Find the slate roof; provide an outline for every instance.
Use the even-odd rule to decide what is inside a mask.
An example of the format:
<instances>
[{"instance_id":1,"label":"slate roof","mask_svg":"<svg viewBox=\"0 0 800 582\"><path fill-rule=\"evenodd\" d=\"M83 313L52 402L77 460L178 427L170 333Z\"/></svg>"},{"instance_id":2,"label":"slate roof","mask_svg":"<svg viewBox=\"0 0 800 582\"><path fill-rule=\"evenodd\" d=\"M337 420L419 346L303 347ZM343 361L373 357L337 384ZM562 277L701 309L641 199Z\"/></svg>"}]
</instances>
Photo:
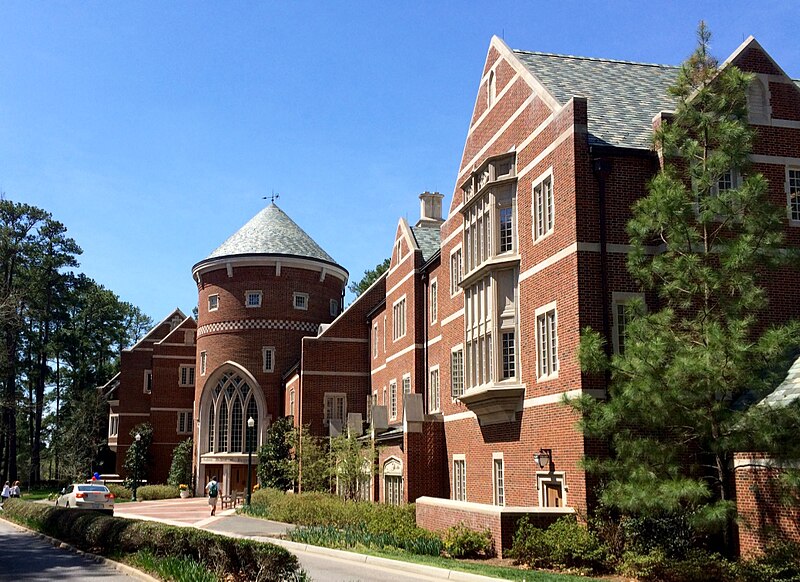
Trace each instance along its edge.
<instances>
[{"instance_id":1,"label":"slate roof","mask_svg":"<svg viewBox=\"0 0 800 582\"><path fill-rule=\"evenodd\" d=\"M257 214L209 255L205 260L238 255L288 255L315 259L330 263L337 264L332 257L319 246L314 240L273 202Z\"/></svg>"},{"instance_id":2,"label":"slate roof","mask_svg":"<svg viewBox=\"0 0 800 582\"><path fill-rule=\"evenodd\" d=\"M652 118L660 111L673 110L675 106L673 98L667 95L667 89L676 79L679 67L664 65L650 64L514 50L515 55L560 104L565 104L574 96L586 96L588 103L588 128L590 145L609 145L628 148L650 149L652 142Z\"/></svg>"},{"instance_id":3,"label":"slate roof","mask_svg":"<svg viewBox=\"0 0 800 582\"><path fill-rule=\"evenodd\" d=\"M410 228L422 253L423 257L423 261L427 261L441 248L440 225L430 226L419 225Z\"/></svg>"},{"instance_id":4,"label":"slate roof","mask_svg":"<svg viewBox=\"0 0 800 582\"><path fill-rule=\"evenodd\" d=\"M791 366L784 381L772 392L765 397L758 405L779 406L785 406L794 401L800 399L800 355Z\"/></svg>"}]
</instances>

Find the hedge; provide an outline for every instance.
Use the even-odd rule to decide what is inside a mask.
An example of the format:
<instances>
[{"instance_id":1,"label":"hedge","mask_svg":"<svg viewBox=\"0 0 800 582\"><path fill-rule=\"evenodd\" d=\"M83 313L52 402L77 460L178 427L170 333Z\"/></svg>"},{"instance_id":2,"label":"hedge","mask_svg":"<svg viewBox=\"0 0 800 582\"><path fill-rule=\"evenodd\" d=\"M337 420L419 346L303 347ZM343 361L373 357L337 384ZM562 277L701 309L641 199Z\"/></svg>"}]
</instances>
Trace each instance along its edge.
<instances>
[{"instance_id":1,"label":"hedge","mask_svg":"<svg viewBox=\"0 0 800 582\"><path fill-rule=\"evenodd\" d=\"M161 557L183 557L197 561L221 579L264 582L297 580L301 575L297 558L283 548L267 543L231 538L192 528L184 528L157 523L110 517L93 511L57 508L53 506L12 499L4 504L4 516L52 537L62 540L82 550L103 555L133 554L143 549Z\"/></svg>"},{"instance_id":2,"label":"hedge","mask_svg":"<svg viewBox=\"0 0 800 582\"><path fill-rule=\"evenodd\" d=\"M137 488L137 498L140 501L157 500L179 498L180 495L179 488L168 485L145 485Z\"/></svg>"}]
</instances>

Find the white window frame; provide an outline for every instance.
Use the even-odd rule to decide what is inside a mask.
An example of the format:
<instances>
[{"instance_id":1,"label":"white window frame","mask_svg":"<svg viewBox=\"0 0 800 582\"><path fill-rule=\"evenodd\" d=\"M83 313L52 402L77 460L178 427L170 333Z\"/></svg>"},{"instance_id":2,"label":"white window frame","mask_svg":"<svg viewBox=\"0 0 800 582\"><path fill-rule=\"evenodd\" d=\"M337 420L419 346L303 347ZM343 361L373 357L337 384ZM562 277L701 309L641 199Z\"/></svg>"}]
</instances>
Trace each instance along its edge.
<instances>
[{"instance_id":1,"label":"white window frame","mask_svg":"<svg viewBox=\"0 0 800 582\"><path fill-rule=\"evenodd\" d=\"M553 168L551 167L534 180L531 189L531 199L532 239L535 244L551 235L554 231L555 223L555 197L553 173ZM548 179L550 183L550 195L551 203L548 205L545 200L545 213L542 214L542 221L544 221L546 227L549 217L549 228L544 228L542 233L538 234L539 228L539 224L537 196L537 188L541 186Z\"/></svg>"},{"instance_id":2,"label":"white window frame","mask_svg":"<svg viewBox=\"0 0 800 582\"><path fill-rule=\"evenodd\" d=\"M564 472L536 472L536 481L538 496L539 507L548 507L546 504L546 496L544 492L544 484L559 484L561 488L563 507L569 507L567 498L568 488L566 487L565 474Z\"/></svg>"},{"instance_id":3,"label":"white window frame","mask_svg":"<svg viewBox=\"0 0 800 582\"><path fill-rule=\"evenodd\" d=\"M176 434L192 434L193 430L193 411L189 409L177 411ZM180 431L182 419L184 423L184 430Z\"/></svg>"},{"instance_id":4,"label":"white window frame","mask_svg":"<svg viewBox=\"0 0 800 582\"><path fill-rule=\"evenodd\" d=\"M246 290L245 293L245 308L260 308L262 305L263 292L259 290ZM257 297L257 304L251 304L250 301L251 297Z\"/></svg>"},{"instance_id":5,"label":"white window frame","mask_svg":"<svg viewBox=\"0 0 800 582\"><path fill-rule=\"evenodd\" d=\"M383 494L384 504L402 505L404 500L404 489L403 466L402 461L398 458L393 456L386 459L383 464L382 471L382 478ZM396 494L393 494L390 500L387 478L391 478L393 483L398 483ZM392 461L396 461L397 465L400 467L399 471L386 472L386 468Z\"/></svg>"},{"instance_id":6,"label":"white window frame","mask_svg":"<svg viewBox=\"0 0 800 582\"><path fill-rule=\"evenodd\" d=\"M393 322L393 343L405 337L407 330L407 312L406 295L404 295L395 301L392 306ZM397 308L402 305L401 309Z\"/></svg>"},{"instance_id":7,"label":"white window frame","mask_svg":"<svg viewBox=\"0 0 800 582\"><path fill-rule=\"evenodd\" d=\"M437 323L438 319L438 278L434 278L430 281L429 290L429 302L430 320L431 324Z\"/></svg>"},{"instance_id":8,"label":"white window frame","mask_svg":"<svg viewBox=\"0 0 800 582\"><path fill-rule=\"evenodd\" d=\"M787 202L787 215L790 226L800 226L800 166L796 165L792 166L787 166L785 174L786 178L785 186ZM791 174L796 173L797 188L795 202L796 210L792 208L792 193Z\"/></svg>"},{"instance_id":9,"label":"white window frame","mask_svg":"<svg viewBox=\"0 0 800 582\"><path fill-rule=\"evenodd\" d=\"M389 384L389 397L390 399L389 408L390 420L396 420L398 416L398 395L397 382L394 378Z\"/></svg>"},{"instance_id":10,"label":"white window frame","mask_svg":"<svg viewBox=\"0 0 800 582\"><path fill-rule=\"evenodd\" d=\"M461 242L451 250L449 259L450 281L450 294L451 298L456 296L463 291L461 288L460 283L463 279L463 255ZM455 273L453 261L456 254L458 254L458 274Z\"/></svg>"},{"instance_id":11,"label":"white window frame","mask_svg":"<svg viewBox=\"0 0 800 582\"><path fill-rule=\"evenodd\" d=\"M153 374L152 369L145 369L143 379L143 394L152 394L153 378Z\"/></svg>"},{"instance_id":12,"label":"white window frame","mask_svg":"<svg viewBox=\"0 0 800 582\"><path fill-rule=\"evenodd\" d=\"M340 420L343 428L345 426L347 419L347 397L346 393L340 392L325 392L323 401L324 405L323 418L323 425L328 427L330 420ZM341 401L342 418L335 417L331 415L331 404L333 407L334 412Z\"/></svg>"},{"instance_id":13,"label":"white window frame","mask_svg":"<svg viewBox=\"0 0 800 582\"><path fill-rule=\"evenodd\" d=\"M289 415L294 416L295 404L295 389L291 387L290 391L289 400Z\"/></svg>"},{"instance_id":14,"label":"white window frame","mask_svg":"<svg viewBox=\"0 0 800 582\"><path fill-rule=\"evenodd\" d=\"M179 364L179 371L178 385L181 387L195 387L195 364Z\"/></svg>"},{"instance_id":15,"label":"white window frame","mask_svg":"<svg viewBox=\"0 0 800 582\"><path fill-rule=\"evenodd\" d=\"M406 372L402 377L403 395L412 393L411 374Z\"/></svg>"},{"instance_id":16,"label":"white window frame","mask_svg":"<svg viewBox=\"0 0 800 582\"><path fill-rule=\"evenodd\" d=\"M212 294L208 296L207 301L208 312L217 311L219 307L219 294ZM213 307L212 305L213 302Z\"/></svg>"},{"instance_id":17,"label":"white window frame","mask_svg":"<svg viewBox=\"0 0 800 582\"><path fill-rule=\"evenodd\" d=\"M487 81L487 109L491 109L496 101L497 92L496 94L496 73L494 67L490 72Z\"/></svg>"},{"instance_id":18,"label":"white window frame","mask_svg":"<svg viewBox=\"0 0 800 582\"><path fill-rule=\"evenodd\" d=\"M378 325L376 322L373 326L373 359L376 359L378 356Z\"/></svg>"},{"instance_id":19,"label":"white window frame","mask_svg":"<svg viewBox=\"0 0 800 582\"><path fill-rule=\"evenodd\" d=\"M454 454L452 461L452 499L458 501L467 502L467 481L466 477L467 473L466 462L466 456L463 454Z\"/></svg>"},{"instance_id":20,"label":"white window frame","mask_svg":"<svg viewBox=\"0 0 800 582\"><path fill-rule=\"evenodd\" d=\"M730 188L726 188L723 190L736 189L741 186L743 178L740 171L735 168L731 168L718 177L718 178L711 187L710 194L713 196L718 196L720 192L719 186L719 182L723 179L726 174L730 174L731 180L731 184Z\"/></svg>"},{"instance_id":21,"label":"white window frame","mask_svg":"<svg viewBox=\"0 0 800 582\"><path fill-rule=\"evenodd\" d=\"M644 301L645 295L640 293L618 292L612 292L612 336L613 350L615 354L620 354L620 325L618 307L637 299Z\"/></svg>"},{"instance_id":22,"label":"white window frame","mask_svg":"<svg viewBox=\"0 0 800 582\"><path fill-rule=\"evenodd\" d=\"M493 494L493 504L497 506L506 506L505 489L505 476L504 457L502 452L494 452L492 458L492 472ZM498 461L499 463L500 470L498 474Z\"/></svg>"},{"instance_id":23,"label":"white window frame","mask_svg":"<svg viewBox=\"0 0 800 582\"><path fill-rule=\"evenodd\" d=\"M440 413L442 409L441 406L441 382L440 367L439 364L429 367L428 376L428 383L427 387L428 391L427 399L428 409L428 414ZM432 380L435 375L436 381L436 385L434 388Z\"/></svg>"},{"instance_id":24,"label":"white window frame","mask_svg":"<svg viewBox=\"0 0 800 582\"><path fill-rule=\"evenodd\" d=\"M386 340L387 328L387 322L388 320L386 315L384 315L383 322L383 349L384 355L386 352L386 348L387 344Z\"/></svg>"},{"instance_id":25,"label":"white window frame","mask_svg":"<svg viewBox=\"0 0 800 582\"><path fill-rule=\"evenodd\" d=\"M465 393L465 381L466 379L465 370L464 351L463 344L459 344L451 349L450 358L451 390L451 399L454 401ZM456 380L454 360L454 356L460 352L460 389L457 395L455 390L456 384Z\"/></svg>"},{"instance_id":26,"label":"white window frame","mask_svg":"<svg viewBox=\"0 0 800 582\"><path fill-rule=\"evenodd\" d=\"M117 438L119 434L119 414L110 414L109 417L108 438Z\"/></svg>"},{"instance_id":27,"label":"white window frame","mask_svg":"<svg viewBox=\"0 0 800 582\"><path fill-rule=\"evenodd\" d=\"M293 292L293 299L292 301L294 310L300 310L307 311L309 303L309 294L302 292ZM303 300L303 305L299 307L297 302L298 298Z\"/></svg>"},{"instance_id":28,"label":"white window frame","mask_svg":"<svg viewBox=\"0 0 800 582\"><path fill-rule=\"evenodd\" d=\"M275 370L275 346L263 346L262 349L262 371L265 373L273 373ZM271 353L270 354L269 362L270 366L267 366L268 363L267 358L267 353Z\"/></svg>"},{"instance_id":29,"label":"white window frame","mask_svg":"<svg viewBox=\"0 0 800 582\"><path fill-rule=\"evenodd\" d=\"M339 314L339 300L337 299L330 299L329 306L329 312L332 317L337 317Z\"/></svg>"},{"instance_id":30,"label":"white window frame","mask_svg":"<svg viewBox=\"0 0 800 582\"><path fill-rule=\"evenodd\" d=\"M201 377L206 375L207 367L207 352L205 351L201 351L200 354L200 373Z\"/></svg>"},{"instance_id":31,"label":"white window frame","mask_svg":"<svg viewBox=\"0 0 800 582\"><path fill-rule=\"evenodd\" d=\"M559 346L558 337L558 317L557 302L552 302L535 310L536 340L536 357L537 381L548 381L558 378L560 363L558 351ZM540 330L539 326L540 318L546 318L551 311L554 315L555 329L553 336L551 338L549 326L545 331L545 346L541 346ZM548 359L548 374L542 374L542 349L546 350L545 355Z\"/></svg>"}]
</instances>

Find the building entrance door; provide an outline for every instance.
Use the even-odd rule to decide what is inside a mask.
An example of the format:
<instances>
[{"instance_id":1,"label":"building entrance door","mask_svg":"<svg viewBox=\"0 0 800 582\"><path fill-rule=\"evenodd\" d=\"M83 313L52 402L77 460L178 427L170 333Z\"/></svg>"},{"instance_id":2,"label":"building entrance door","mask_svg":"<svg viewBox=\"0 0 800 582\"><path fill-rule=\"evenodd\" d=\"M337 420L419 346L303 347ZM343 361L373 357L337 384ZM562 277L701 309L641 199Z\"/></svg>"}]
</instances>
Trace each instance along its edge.
<instances>
[{"instance_id":1,"label":"building entrance door","mask_svg":"<svg viewBox=\"0 0 800 582\"><path fill-rule=\"evenodd\" d=\"M247 465L231 465L231 492L246 492L247 484ZM256 466L253 464L251 472L251 487L257 483L256 470Z\"/></svg>"},{"instance_id":2,"label":"building entrance door","mask_svg":"<svg viewBox=\"0 0 800 582\"><path fill-rule=\"evenodd\" d=\"M208 495L205 491L205 487L210 481L212 477L216 476L218 481L220 484L219 489L222 490L223 470L223 465L202 465L204 472L202 476L202 482L197 484L197 489L200 495Z\"/></svg>"}]
</instances>

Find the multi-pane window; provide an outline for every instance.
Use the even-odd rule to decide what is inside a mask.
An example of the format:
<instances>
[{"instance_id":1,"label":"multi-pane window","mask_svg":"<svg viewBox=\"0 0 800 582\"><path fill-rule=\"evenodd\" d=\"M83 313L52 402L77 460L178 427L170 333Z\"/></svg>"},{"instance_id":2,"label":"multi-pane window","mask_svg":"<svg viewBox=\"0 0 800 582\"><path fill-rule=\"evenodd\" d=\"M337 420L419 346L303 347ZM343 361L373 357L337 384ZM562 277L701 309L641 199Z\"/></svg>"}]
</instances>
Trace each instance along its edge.
<instances>
[{"instance_id":1,"label":"multi-pane window","mask_svg":"<svg viewBox=\"0 0 800 582\"><path fill-rule=\"evenodd\" d=\"M450 292L451 296L456 295L460 289L460 284L462 277L462 249L458 247L450 256Z\"/></svg>"},{"instance_id":2,"label":"multi-pane window","mask_svg":"<svg viewBox=\"0 0 800 582\"><path fill-rule=\"evenodd\" d=\"M256 308L261 306L262 300L262 291L246 291L246 308Z\"/></svg>"},{"instance_id":3,"label":"multi-pane window","mask_svg":"<svg viewBox=\"0 0 800 582\"><path fill-rule=\"evenodd\" d=\"M192 424L193 414L191 410L185 411L178 411L177 430L177 434L187 434L192 432Z\"/></svg>"},{"instance_id":4,"label":"multi-pane window","mask_svg":"<svg viewBox=\"0 0 800 582\"><path fill-rule=\"evenodd\" d=\"M152 394L153 376L152 370L144 370L143 392L146 394Z\"/></svg>"},{"instance_id":5,"label":"multi-pane window","mask_svg":"<svg viewBox=\"0 0 800 582\"><path fill-rule=\"evenodd\" d=\"M428 396L428 413L438 412L441 409L439 384L439 369L438 366L434 368L431 368L429 373Z\"/></svg>"},{"instance_id":6,"label":"multi-pane window","mask_svg":"<svg viewBox=\"0 0 800 582\"><path fill-rule=\"evenodd\" d=\"M557 351L558 347L557 332L557 315L555 306L541 313L537 314L536 322L537 330L537 347L538 377L542 379L558 372L558 358Z\"/></svg>"},{"instance_id":7,"label":"multi-pane window","mask_svg":"<svg viewBox=\"0 0 800 582\"><path fill-rule=\"evenodd\" d=\"M275 358L275 347L262 347L263 372L269 373L274 372Z\"/></svg>"},{"instance_id":8,"label":"multi-pane window","mask_svg":"<svg viewBox=\"0 0 800 582\"><path fill-rule=\"evenodd\" d=\"M552 175L549 175L534 185L533 190L533 202L532 206L533 220L533 239L537 240L542 237L551 232L553 228L554 208L554 199L553 192Z\"/></svg>"},{"instance_id":9,"label":"multi-pane window","mask_svg":"<svg viewBox=\"0 0 800 582\"><path fill-rule=\"evenodd\" d=\"M403 480L402 476L392 475L387 475L384 477L385 497L385 503L392 505L398 505L402 504L403 498Z\"/></svg>"},{"instance_id":10,"label":"multi-pane window","mask_svg":"<svg viewBox=\"0 0 800 582\"><path fill-rule=\"evenodd\" d=\"M411 378L409 374L403 376L402 380L403 386L403 394L410 394L411 392Z\"/></svg>"},{"instance_id":11,"label":"multi-pane window","mask_svg":"<svg viewBox=\"0 0 800 582\"><path fill-rule=\"evenodd\" d=\"M492 277L486 277L465 290L465 322L466 340L465 344L468 387L477 386L488 383L493 379L492 357L494 352L492 346L493 307L492 294Z\"/></svg>"},{"instance_id":12,"label":"multi-pane window","mask_svg":"<svg viewBox=\"0 0 800 582\"><path fill-rule=\"evenodd\" d=\"M259 418L258 407L253 389L249 385L242 377L235 373L225 372L211 391L211 401L208 410L208 452L223 453L242 453L247 451L244 447L245 442L242 436L246 434L246 420L252 417L256 423L256 428L251 430L257 435L257 425ZM256 438L251 434L247 438ZM191 417L188 423L191 427Z\"/></svg>"},{"instance_id":13,"label":"multi-pane window","mask_svg":"<svg viewBox=\"0 0 800 582\"><path fill-rule=\"evenodd\" d=\"M504 477L504 462L503 458L493 458L493 501L495 505L501 506L505 506Z\"/></svg>"},{"instance_id":14,"label":"multi-pane window","mask_svg":"<svg viewBox=\"0 0 800 582\"><path fill-rule=\"evenodd\" d=\"M724 191L734 189L738 187L741 179L738 171L731 169L721 175L712 189L712 195L716 195Z\"/></svg>"},{"instance_id":15,"label":"multi-pane window","mask_svg":"<svg viewBox=\"0 0 800 582\"><path fill-rule=\"evenodd\" d=\"M331 299L330 301L329 308L329 312L331 316L336 317L339 313L339 301L336 299Z\"/></svg>"},{"instance_id":16,"label":"multi-pane window","mask_svg":"<svg viewBox=\"0 0 800 582\"><path fill-rule=\"evenodd\" d=\"M789 217L791 221L800 221L800 168L789 168L787 171L787 189Z\"/></svg>"},{"instance_id":17,"label":"multi-pane window","mask_svg":"<svg viewBox=\"0 0 800 582\"><path fill-rule=\"evenodd\" d=\"M430 318L431 323L435 323L438 318L438 299L437 295L438 287L438 282L434 279L430 285L430 298L429 302Z\"/></svg>"},{"instance_id":18,"label":"multi-pane window","mask_svg":"<svg viewBox=\"0 0 800 582\"><path fill-rule=\"evenodd\" d=\"M373 325L373 358L377 358L378 354L378 325L377 323Z\"/></svg>"},{"instance_id":19,"label":"multi-pane window","mask_svg":"<svg viewBox=\"0 0 800 582\"><path fill-rule=\"evenodd\" d=\"M118 437L119 427L119 416L115 414L109 415L109 430L108 437Z\"/></svg>"},{"instance_id":20,"label":"multi-pane window","mask_svg":"<svg viewBox=\"0 0 800 582\"><path fill-rule=\"evenodd\" d=\"M513 208L510 206L500 208L499 213L499 252L501 253L508 252L513 250Z\"/></svg>"},{"instance_id":21,"label":"multi-pane window","mask_svg":"<svg viewBox=\"0 0 800 582\"><path fill-rule=\"evenodd\" d=\"M324 397L324 424L328 425L330 420L340 421L340 422L344 423L347 414L346 395L342 393L326 393Z\"/></svg>"},{"instance_id":22,"label":"multi-pane window","mask_svg":"<svg viewBox=\"0 0 800 582\"><path fill-rule=\"evenodd\" d=\"M219 294L213 294L208 296L208 311L214 311L218 309L219 303Z\"/></svg>"},{"instance_id":23,"label":"multi-pane window","mask_svg":"<svg viewBox=\"0 0 800 582\"><path fill-rule=\"evenodd\" d=\"M231 411L231 452L236 452L243 451L242 447L243 427L243 412L241 400L237 398L233 400Z\"/></svg>"},{"instance_id":24,"label":"multi-pane window","mask_svg":"<svg viewBox=\"0 0 800 582\"><path fill-rule=\"evenodd\" d=\"M179 372L179 385L182 387L191 387L195 385L195 365L180 365Z\"/></svg>"},{"instance_id":25,"label":"multi-pane window","mask_svg":"<svg viewBox=\"0 0 800 582\"><path fill-rule=\"evenodd\" d=\"M302 293L294 292L293 295L293 305L294 309L301 310L308 310L308 305L309 295L306 293Z\"/></svg>"},{"instance_id":26,"label":"multi-pane window","mask_svg":"<svg viewBox=\"0 0 800 582\"><path fill-rule=\"evenodd\" d=\"M390 396L390 419L396 419L398 414L398 402L397 383L396 381L392 381L389 388Z\"/></svg>"},{"instance_id":27,"label":"multi-pane window","mask_svg":"<svg viewBox=\"0 0 800 582\"><path fill-rule=\"evenodd\" d=\"M464 271L468 273L474 270L491 257L493 253L492 244L492 205L489 196L481 196L479 200L475 201L464 212Z\"/></svg>"},{"instance_id":28,"label":"multi-pane window","mask_svg":"<svg viewBox=\"0 0 800 582\"><path fill-rule=\"evenodd\" d=\"M456 399L464 394L464 357L463 348L460 348L451 352L451 396Z\"/></svg>"},{"instance_id":29,"label":"multi-pane window","mask_svg":"<svg viewBox=\"0 0 800 582\"><path fill-rule=\"evenodd\" d=\"M201 376L206 374L207 364L207 352L205 351L201 351L200 354L200 372Z\"/></svg>"},{"instance_id":30,"label":"multi-pane window","mask_svg":"<svg viewBox=\"0 0 800 582\"><path fill-rule=\"evenodd\" d=\"M396 302L393 307L393 340L397 340L406 335L406 300L404 296L403 298Z\"/></svg>"},{"instance_id":31,"label":"multi-pane window","mask_svg":"<svg viewBox=\"0 0 800 582\"><path fill-rule=\"evenodd\" d=\"M295 391L293 387L290 391L289 400L289 415L294 415L295 413Z\"/></svg>"},{"instance_id":32,"label":"multi-pane window","mask_svg":"<svg viewBox=\"0 0 800 582\"><path fill-rule=\"evenodd\" d=\"M515 332L502 332L502 358L503 378L506 379L515 377Z\"/></svg>"},{"instance_id":33,"label":"multi-pane window","mask_svg":"<svg viewBox=\"0 0 800 582\"><path fill-rule=\"evenodd\" d=\"M453 499L459 501L466 501L466 459L453 459Z\"/></svg>"}]
</instances>

